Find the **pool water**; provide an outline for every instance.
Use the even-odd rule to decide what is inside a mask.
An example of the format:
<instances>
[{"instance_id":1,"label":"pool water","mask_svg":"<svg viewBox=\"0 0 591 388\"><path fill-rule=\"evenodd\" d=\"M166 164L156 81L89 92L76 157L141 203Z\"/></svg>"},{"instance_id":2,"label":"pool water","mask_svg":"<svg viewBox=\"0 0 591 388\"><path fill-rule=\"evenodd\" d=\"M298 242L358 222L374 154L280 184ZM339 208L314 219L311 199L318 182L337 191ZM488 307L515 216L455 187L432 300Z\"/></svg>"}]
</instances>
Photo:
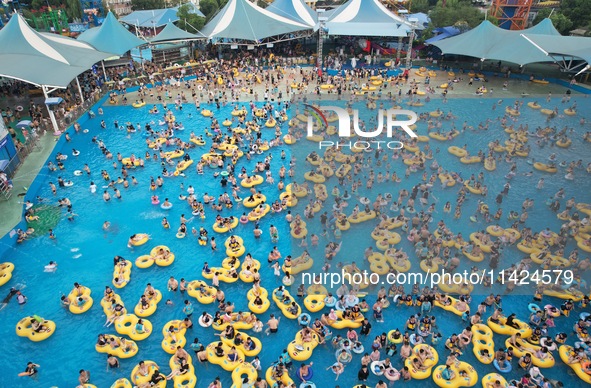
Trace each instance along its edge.
<instances>
[{"instance_id":1,"label":"pool water","mask_svg":"<svg viewBox=\"0 0 591 388\"><path fill-rule=\"evenodd\" d=\"M186 177L165 178L164 187L155 191L161 200L168 197L174 205L169 211L150 204L149 180L161 174L160 162L147 161L145 166L129 172L138 179L138 185L125 189L120 185L122 200L102 201L101 188L105 183L99 173L106 169L114 179L119 174L90 139L97 135L114 154L144 156L145 140L140 133L129 134L123 129L115 130L113 121L145 124L159 119L147 110L104 105L104 114L82 124L88 133L70 131L73 140L55 151L69 155L65 170L58 173L43 169L38 178L42 183L38 193L29 193L30 199L38 195L55 204L58 198L69 197L76 218L69 222L64 216L54 229L55 241L43 235L8 250L0 260L16 264L12 280L0 289L5 295L11 286L24 285L28 302L20 307L14 299L0 312L0 334L7 342L0 356L0 364L10 366L0 377L0 387L75 386L79 369L91 370L91 383L99 387L109 387L117 378L128 377L139 360L154 360L167 374L170 356L161 349L161 328L170 320L183 318L183 297L165 289L169 276L191 280L202 279L201 270L204 261L217 266L225 256L223 244L227 236L214 233L211 228L216 214L210 209L205 220L193 219L188 228L204 226L218 242L218 252L212 252L208 246L200 246L190 233L183 239L174 238L181 214L190 217L190 209L177 198L191 184L200 196L204 191L216 197L222 192L219 180L212 178L208 167L205 175L198 176L193 165L186 172ZM113 256L118 255L132 261L161 244L168 245L177 258L171 267L132 268L132 282L118 292L130 313L148 281L163 293L163 300L150 318L155 330L148 339L140 342L137 356L122 361L119 370L106 370L106 355L95 352L94 346L98 333L116 334L114 327L104 328L105 317L100 304L104 287L111 284ZM531 178L520 175L533 169L524 157L517 160L519 176L511 181L511 192L503 202L503 210L519 210L526 196L537 200L527 224L536 231L545 226L557 231L561 223L543 203L562 186L580 202L588 202L589 179L586 171L578 170L574 181L563 179L564 173L549 175L535 170ZM262 285L270 291L281 283L266 265L266 257L274 244L285 255L299 256L303 248L289 236L289 228L283 213L268 215L261 220L262 240L252 238L253 223L238 226L235 232L244 238L247 251L262 263ZM451 142L429 141L440 164L467 177L483 170L479 165L464 165L446 150L451 145L464 145L474 154L496 138L503 141L509 137L495 121L488 131L467 131ZM460 129L464 120L474 127L488 118L495 120L512 101L491 109L497 99L451 99L446 105L437 99L415 111L426 112L440 108L457 116L456 125ZM555 151L559 160L589 160L589 144L581 139L588 127L578 126L580 117L590 120L589 103L580 99L577 117L564 117L551 125L574 127L573 144L567 149L546 146L540 149L533 144L530 156L542 161ZM334 361L334 350L329 344L316 348L310 361L314 361L314 383L318 386L352 387L356 384L360 356L356 356L335 384L332 372L326 370ZM466 222L467 216L474 212L479 197L469 195L460 221L441 211L445 201L455 202L457 187L434 192L438 200L436 219L442 218L452 230L467 236L472 231L485 228L487 224ZM351 230L343 233L343 246L336 260L347 263L353 261L364 269L363 252L368 245L376 246L370 236L373 224L368 222L352 226ZM278 334L267 337L263 332L255 335L262 340L264 350L259 356L263 366L262 376L269 365L278 358L299 329L297 323L282 317ZM21 317L34 314L56 321L57 330L50 339L37 343L15 336L15 324ZM277 184L280 165L288 166L291 154L297 159L296 176L310 169L304 163L305 155L318 146L301 139L296 146L271 149L273 174ZM93 289L94 306L86 314L74 315L60 307L59 296L69 293L75 281ZM372 333L364 343L369 348L374 335L396 328L403 330L406 319L419 308L391 307L385 310L384 323L372 322ZM185 105L182 112L174 112L187 128L176 135L187 141L192 130L200 134L210 123L191 105ZM504 311L517 313L518 317L527 320L532 287L517 288L514 294L503 298ZM217 375L225 388L231 385L230 374L217 366L206 363L197 365L198 387L206 387ZM497 163L497 171L485 174L490 195L485 199L495 210L494 197L502 189L509 168L507 163ZM459 317L435 307L432 312L445 339L453 332L460 332L465 325ZM230 285L220 283L228 299L236 304L237 310L248 311L246 293L251 286L239 281ZM548 377L562 380L567 387L581 382L560 360L556 351L557 367L541 372ZM375 184L372 195L409 189L421 179L419 172L397 184ZM524 106L518 123L528 123L530 129L545 125L545 116ZM217 340L214 329L202 329L196 324L186 335L189 344L197 336L204 345ZM572 326L579 311L575 314L557 319L552 333L569 332L568 344L573 344ZM461 359L473 365L481 378L495 369L481 364L474 358L470 346ZM127 240L133 233L149 233L153 238L144 246L127 249ZM18 378L28 360L42 365L37 379ZM507 267L524 255L511 246L503 252L500 268ZM74 187L58 189L57 197L51 194L48 182L56 182L58 175L74 181ZM314 272L321 272L324 240L318 246L307 248L315 259ZM277 185L259 185L268 198L279 198ZM491 291L476 287L471 310ZM271 245L268 232L271 223L280 229L280 240ZM194 299L195 317L202 311L215 312L215 305L201 305ZM390 170L403 177L405 168L400 159L392 162ZM239 160L249 171L265 156ZM209 106L222 122L233 108L228 106L218 110ZM56 273L45 273L42 269L52 259L60 264ZM265 323L271 313L283 316L274 303L260 318ZM189 151L193 160L209 150L208 145ZM404 238L398 246L414 257L412 245ZM74 176L73 171L82 169L86 162L93 175ZM223 210L222 215L242 215L243 207L237 206L232 210ZM431 379L407 383L417 387L434 385ZM318 222L308 222L310 233L321 234ZM362 119L367 120L376 112L365 111L358 102ZM437 347L442 364L447 354L442 342ZM544 190L535 190L540 176L547 178ZM163 217L168 217L172 229L164 230L160 224ZM522 375L513 361L514 371L505 377L517 378ZM272 139L273 129L263 129L263 139ZM88 191L92 180L100 189L93 195ZM540 100L541 105L563 107L555 98L550 104ZM559 305L560 301L545 296L544 303ZM504 336L495 335L496 348L506 340ZM420 122L417 132L426 135L426 123ZM102 225L107 219L111 224L110 232L103 232ZM372 375L367 384L374 386L379 379ZM394 355L394 367L401 368L401 361ZM287 152L286 160L279 159L282 148ZM472 263L464 259L461 268L469 268ZM291 211L302 211L306 200ZM101 129L100 119L105 119L108 129ZM72 149L80 150L80 157L71 156ZM336 180L326 182L328 193ZM376 171L385 171L386 166L373 166ZM411 271L419 271L418 263L414 261ZM506 227L510 224L504 217L500 225ZM492 292L502 292L501 286L494 286ZM357 195L370 195L364 188ZM168 299L174 302L171 307L163 302ZM297 381L294 369L290 375ZM332 206L330 197L325 206ZM567 252L575 247L570 243Z\"/></svg>"}]
</instances>

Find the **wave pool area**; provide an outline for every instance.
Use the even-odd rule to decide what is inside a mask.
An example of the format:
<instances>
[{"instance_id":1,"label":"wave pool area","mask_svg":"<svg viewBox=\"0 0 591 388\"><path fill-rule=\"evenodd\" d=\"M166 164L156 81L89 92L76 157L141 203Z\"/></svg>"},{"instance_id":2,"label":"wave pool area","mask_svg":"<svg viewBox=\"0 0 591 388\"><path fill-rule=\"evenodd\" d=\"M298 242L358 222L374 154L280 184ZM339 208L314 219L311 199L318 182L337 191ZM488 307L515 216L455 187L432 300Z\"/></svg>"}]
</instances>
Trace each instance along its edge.
<instances>
[{"instance_id":1,"label":"wave pool area","mask_svg":"<svg viewBox=\"0 0 591 388\"><path fill-rule=\"evenodd\" d=\"M223 387L233 386L233 374L210 362L199 362L190 345L196 338L203 346L219 341L220 331L197 324L202 311L215 316L219 303L203 304L193 297L168 288L169 279L204 280L203 265L221 268L227 255L224 243L232 234L243 238L244 251L260 262L261 286L269 292L270 308L257 316L265 324L272 314L281 317L277 334L238 329L261 341L259 377L264 379L268 368L292 348L288 346L302 327L284 314L272 297L273 290L283 284L284 272L276 275L268 262L274 248L281 253L280 266L288 255L299 259L306 250L313 261L301 259L306 271L315 274L349 271L354 261L359 270L373 272L378 264L388 272L424 273L420 262L442 242L414 237L413 218L422 211L425 218L416 223L431 233L447 230L469 242L471 233L483 231L497 242L495 224L505 229L560 232L566 222L575 222L564 230L566 245L559 249L558 238L547 249L559 263L528 263L529 274L556 269L571 271L589 256L583 249L590 233L580 221L590 213L582 204L589 202L590 138L584 139L591 119L589 99L577 95L569 101L529 97L500 101L496 98L435 99L421 106L401 105L423 116L414 129L421 138L415 145L399 130L394 136L406 145L404 151L356 152L344 148L342 152L358 161L327 157L316 141L307 140L301 115L307 115L305 104L294 104L287 112L288 120L278 126L281 140L289 132L297 143L280 145L237 158L234 172L242 203L232 199L233 208L204 205L204 218L184 200L192 188L199 203L207 192L215 203L225 191L232 200L231 182L221 184L233 156L225 157L223 169L204 164L202 175L196 170L199 159L212 151L211 118L202 115L202 109L211 110L225 136L231 136L239 121L231 106L183 104L181 111L170 102L171 113L183 130L174 130L174 137L194 146L185 150L194 164L174 175L182 156L162 165L161 152L148 148L147 142L163 137L146 134L146 123L155 131L163 131L164 109L158 104L159 114L150 114L151 107L113 106L102 100L102 115L81 120L79 130L69 129L69 142L62 137L49 161L57 167L59 154L68 156L55 172L46 165L25 198L45 208L49 220L33 220L31 227L43 229L21 243L5 239L1 261L15 264L11 279L0 288L2 298L13 287L21 289L28 301L20 306L15 295L0 311L0 335L7 341L0 362L9 367L0 377L0 387L76 387L79 369L90 371L90 385L108 388L120 378L128 378L140 360L152 360L168 376L171 355L163 349L164 330L170 321L186 318L185 299L193 305L193 327L186 330L184 348L191 354L197 387L207 387L218 376ZM356 353L338 376L331 370L339 347L328 337L325 344L318 344L307 361L294 360L288 374L299 387L299 365L312 362L312 382L317 386L357 387L363 353L371 353L375 337L393 330L408 331L408 317L417 313L437 319L432 331L443 336L436 345L425 335L425 341L439 354L433 369L446 363L446 339L469 326L468 318L436 306L429 311L399 302L400 292L387 293L390 306L382 308L383 319L377 321L371 311L381 287L390 288L383 274L376 285L362 286L360 299L368 301L371 332L366 336L355 328L365 352ZM458 258L457 271L493 271L493 285L475 284L469 303L472 314L490 293L502 295L502 311L528 323L532 304L560 307L566 300L544 295L542 302L532 299L541 279L524 278L508 293L508 282L497 282L500 271L531 256L517 247L521 239L502 242L496 266L491 266L489 251L480 262L467 258L475 247L450 244L447 268ZM132 313L148 283L163 294L154 314L146 317L153 327L149 337L137 342L137 355L119 359L120 368L108 368L107 355L94 349L99 333L127 338L116 330L117 323L105 328L107 317L100 303L107 285L119 295L128 313ZM254 222L238 222L231 233L216 233L213 228L217 216L238 218L254 210L243 205L250 194L238 177L243 167L249 176L266 157L270 167L257 173L266 181L253 187L266 196L266 204L273 205L286 192L299 203L275 213L272 209L258 221L261 237L256 239ZM470 341L457 359L472 366L467 375L447 385L439 379L440 371L404 383L409 386L482 386L481 379L498 369L478 361ZM591 375L579 377L554 349L555 366L540 361L538 370L553 383L561 381L566 388L591 380ZM35 315L56 323L55 333L38 343L17 335L15 328L22 318ZM581 341L573 331L581 313L590 312L577 301L569 316L558 315L547 328L547 337L567 333L566 346ZM83 314L72 314L59 300L71 292L76 282L92 290L93 306ZM221 280L219 286L236 311L250 312L247 294L253 284L242 280L228 283ZM176 256L172 265L137 268L136 259L163 244ZM392 102L377 100L375 109L362 99L351 104L367 127L374 127L379 106L392 107ZM130 282L120 289L114 286L113 264L116 255L132 262ZM312 321L331 311L329 307L311 313L296 292L302 278L300 272L288 290ZM396 371L403 368L401 343L395 354L388 355L388 341L373 356L382 361L389 357ZM143 165L127 169L129 187L125 187L118 155L144 159ZM464 189L460 214L456 213L460 189L465 181L488 188L486 197ZM264 146L274 141L276 128L260 119L259 137ZM294 224L288 221L287 211L305 221L306 239L293 238ZM362 216L367 202L370 214L378 196L383 199L372 219L350 218L358 205ZM572 273L584 294L588 295L589 271L583 268ZM465 164L455 151L488 157L490 142L491 161ZM414 205L407 202L416 185L424 185L429 194L423 207L418 194ZM520 379L528 370L520 369L515 351L511 372L501 375L506 379ZM18 377L29 361L40 365L36 378ZM131 235L143 233L151 237L143 246L127 246ZM324 178L324 189L314 183L324 165L335 173ZM508 335L495 332L493 349L505 348ZM534 102L559 113L554 118L527 105ZM408 218L396 228L378 227L381 220L390 225L400 214ZM383 228L391 232L388 243L379 247L382 238L371 237ZM549 157L556 165L556 174L540 170L535 163L550 164ZM366 385L373 387L384 378L370 370ZM390 249L408 258L396 263L385 258ZM347 329L331 327L332 337L347 337ZM177 238L182 216L187 220L185 238ZM341 213L351 223L347 229L336 227ZM200 228L207 229L209 241L204 245L199 243ZM337 245L338 252L327 260L328 243ZM205 145L190 142L191 132L203 137ZM53 219L58 200L63 202L60 220ZM162 140L162 152L174 152L176 148ZM248 103L238 103L247 110L246 121L254 119ZM234 148L248 154L248 139ZM481 315L484 324L493 312L494 304ZM56 271L45 270L50 261L58 262ZM515 101L520 102L519 115L511 114ZM401 189L411 194L397 204ZM576 114L563 112L576 101ZM403 284L405 293L411 294L414 284ZM562 214L572 197L575 203L566 214ZM348 106L342 101L330 101L329 105ZM441 131L442 141L428 134ZM341 283L327 290L336 295ZM568 175L569 163L580 161ZM513 150L527 155L507 157ZM411 325L417 332L426 329L421 325ZM556 212L551 209L556 200L561 206ZM217 250L211 249L211 237L217 242ZM100 144L113 155L108 159ZM281 180L291 189L277 187ZM173 175L164 177L163 166ZM573 251L579 256L568 263ZM336 135L325 138L338 143ZM68 186L57 184L60 176ZM167 199L173 207L162 208ZM322 160L309 157L314 151ZM126 125L140 128L129 132ZM500 207L503 215L493 218ZM171 226L163 228L163 217ZM379 255L368 255L367 247ZM571 219L577 210L580 220ZM111 199L104 201L105 190Z\"/></svg>"}]
</instances>

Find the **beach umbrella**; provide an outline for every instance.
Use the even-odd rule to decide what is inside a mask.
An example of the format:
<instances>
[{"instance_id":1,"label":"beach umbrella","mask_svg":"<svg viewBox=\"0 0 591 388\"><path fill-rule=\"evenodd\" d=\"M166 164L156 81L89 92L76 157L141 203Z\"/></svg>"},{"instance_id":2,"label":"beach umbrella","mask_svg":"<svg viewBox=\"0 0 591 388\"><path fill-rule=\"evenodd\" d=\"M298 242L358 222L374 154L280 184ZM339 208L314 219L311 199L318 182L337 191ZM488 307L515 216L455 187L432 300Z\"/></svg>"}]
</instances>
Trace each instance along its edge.
<instances>
[{"instance_id":1,"label":"beach umbrella","mask_svg":"<svg viewBox=\"0 0 591 388\"><path fill-rule=\"evenodd\" d=\"M30 126L33 123L29 120L23 120L18 123L17 122L16 128L22 128Z\"/></svg>"}]
</instances>

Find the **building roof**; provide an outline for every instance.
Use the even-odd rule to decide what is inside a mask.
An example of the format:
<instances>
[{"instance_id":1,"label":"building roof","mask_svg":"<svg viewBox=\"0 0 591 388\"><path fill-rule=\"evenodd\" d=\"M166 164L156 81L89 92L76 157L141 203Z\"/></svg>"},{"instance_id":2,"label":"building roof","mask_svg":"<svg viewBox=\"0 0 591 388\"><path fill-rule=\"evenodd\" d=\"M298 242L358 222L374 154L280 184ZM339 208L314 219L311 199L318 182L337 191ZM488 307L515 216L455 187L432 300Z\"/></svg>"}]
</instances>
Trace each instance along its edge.
<instances>
[{"instance_id":1,"label":"building roof","mask_svg":"<svg viewBox=\"0 0 591 388\"><path fill-rule=\"evenodd\" d=\"M349 0L331 13L325 24L329 35L379 36L407 36L411 29L411 24L404 19L392 13L378 0Z\"/></svg>"},{"instance_id":2,"label":"building roof","mask_svg":"<svg viewBox=\"0 0 591 388\"><path fill-rule=\"evenodd\" d=\"M10 20L0 32L0 76L19 80L39 86L44 86L64 88L79 74L89 69L96 63L115 54L98 51L87 43L59 35L53 34L43 34L36 31L29 26L21 15L14 13Z\"/></svg>"},{"instance_id":3,"label":"building roof","mask_svg":"<svg viewBox=\"0 0 591 388\"><path fill-rule=\"evenodd\" d=\"M247 0L230 0L205 27L200 31L208 38L234 39L251 41L258 44L263 38L291 33L299 31L311 29L310 25L294 21L284 16L279 15L262 8Z\"/></svg>"},{"instance_id":4,"label":"building roof","mask_svg":"<svg viewBox=\"0 0 591 388\"><path fill-rule=\"evenodd\" d=\"M554 27L549 19L544 19L542 22L531 28L519 31L505 30L493 25L488 21L484 21L478 26L473 29L459 35L433 42L433 45L439 47L444 54L454 54L475 57L483 60L488 59L505 61L523 65L530 63L550 61L550 59L532 45L524 38L519 34L523 33L542 36L546 37L551 36L559 36L558 32Z\"/></svg>"},{"instance_id":5,"label":"building roof","mask_svg":"<svg viewBox=\"0 0 591 388\"><path fill-rule=\"evenodd\" d=\"M173 8L150 10L143 10L135 11L127 15L120 18L120 21L129 25L146 28L160 27L165 25L170 22L175 22L179 20L177 13L179 7L173 7ZM191 8L191 12L197 14L198 16L205 17L197 7L191 3L187 3Z\"/></svg>"},{"instance_id":6,"label":"building roof","mask_svg":"<svg viewBox=\"0 0 591 388\"><path fill-rule=\"evenodd\" d=\"M88 43L98 50L111 52L120 55L134 48L146 43L128 30L116 19L112 12L108 12L107 16L101 26L89 29L80 34L77 39Z\"/></svg>"},{"instance_id":7,"label":"building roof","mask_svg":"<svg viewBox=\"0 0 591 388\"><path fill-rule=\"evenodd\" d=\"M437 34L431 38L426 40L425 43L428 44L432 44L435 42L454 36L458 35L462 32L457 28L453 26L448 26L446 27L436 28L432 31Z\"/></svg>"}]
</instances>

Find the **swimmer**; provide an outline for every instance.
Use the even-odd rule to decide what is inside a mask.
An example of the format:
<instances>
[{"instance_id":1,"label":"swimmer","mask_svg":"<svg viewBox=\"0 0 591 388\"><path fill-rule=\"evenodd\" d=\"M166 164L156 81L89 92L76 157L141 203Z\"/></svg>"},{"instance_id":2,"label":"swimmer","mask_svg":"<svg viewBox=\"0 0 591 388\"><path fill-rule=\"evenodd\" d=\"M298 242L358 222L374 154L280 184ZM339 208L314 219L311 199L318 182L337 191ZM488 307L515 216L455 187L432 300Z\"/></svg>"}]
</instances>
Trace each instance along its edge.
<instances>
[{"instance_id":1,"label":"swimmer","mask_svg":"<svg viewBox=\"0 0 591 388\"><path fill-rule=\"evenodd\" d=\"M26 377L31 377L35 376L38 372L37 368L41 367L40 366L39 364L36 364L32 362L28 362L25 371L18 374L19 377L28 376Z\"/></svg>"},{"instance_id":2,"label":"swimmer","mask_svg":"<svg viewBox=\"0 0 591 388\"><path fill-rule=\"evenodd\" d=\"M50 261L49 264L44 267L44 272L52 272L52 273L56 271L57 269L57 262L53 261Z\"/></svg>"}]
</instances>

